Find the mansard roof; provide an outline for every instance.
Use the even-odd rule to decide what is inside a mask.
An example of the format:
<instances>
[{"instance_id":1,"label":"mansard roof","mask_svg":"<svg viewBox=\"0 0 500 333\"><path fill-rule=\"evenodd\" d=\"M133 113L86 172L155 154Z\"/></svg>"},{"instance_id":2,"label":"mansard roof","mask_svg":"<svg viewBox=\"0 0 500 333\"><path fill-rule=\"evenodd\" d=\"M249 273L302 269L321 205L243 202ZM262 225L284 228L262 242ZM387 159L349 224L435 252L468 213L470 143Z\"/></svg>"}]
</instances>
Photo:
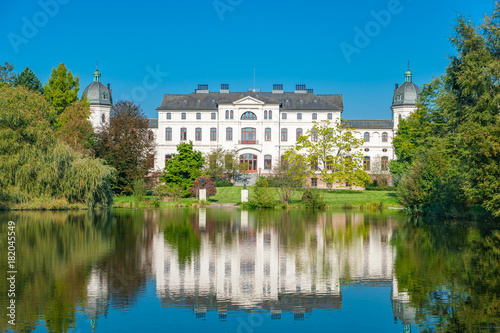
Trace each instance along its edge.
<instances>
[{"instance_id":1,"label":"mansard roof","mask_svg":"<svg viewBox=\"0 0 500 333\"><path fill-rule=\"evenodd\" d=\"M256 92L250 91L248 92L235 92L223 93L217 92L182 94L165 94L161 106L156 109L160 110L217 110L219 104L231 104L248 96L268 104L280 104L282 110L322 110L343 111L343 96L340 94L323 94L305 93L285 92L281 93L263 92Z\"/></svg>"},{"instance_id":2,"label":"mansard roof","mask_svg":"<svg viewBox=\"0 0 500 333\"><path fill-rule=\"evenodd\" d=\"M346 119L342 119L343 123L347 123L351 127L355 129L393 129L393 121L391 120L364 120Z\"/></svg>"}]
</instances>

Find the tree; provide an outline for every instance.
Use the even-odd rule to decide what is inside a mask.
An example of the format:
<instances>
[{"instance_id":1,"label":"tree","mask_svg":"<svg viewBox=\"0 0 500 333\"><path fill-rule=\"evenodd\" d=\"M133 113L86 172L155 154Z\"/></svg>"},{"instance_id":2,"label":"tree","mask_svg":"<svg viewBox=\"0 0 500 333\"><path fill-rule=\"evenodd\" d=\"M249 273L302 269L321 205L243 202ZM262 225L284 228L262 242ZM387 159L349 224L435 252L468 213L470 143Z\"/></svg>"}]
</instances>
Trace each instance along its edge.
<instances>
[{"instance_id":1,"label":"tree","mask_svg":"<svg viewBox=\"0 0 500 333\"><path fill-rule=\"evenodd\" d=\"M306 185L306 180L313 172L310 167L310 165L303 156L299 154L292 148L286 151L284 155L276 164L273 169L273 178L270 179L273 185L277 187L280 200L282 204L289 204L294 189L302 187Z\"/></svg>"},{"instance_id":2,"label":"tree","mask_svg":"<svg viewBox=\"0 0 500 333\"><path fill-rule=\"evenodd\" d=\"M58 199L62 203L82 203L92 207L98 205L108 205L112 203L111 181L113 177L114 169L105 165L102 160L79 154L58 138L50 122L56 111L46 101L42 96L23 87L13 88L6 85L1 85L0 93L0 202L17 203L45 202L50 204Z\"/></svg>"},{"instance_id":3,"label":"tree","mask_svg":"<svg viewBox=\"0 0 500 333\"><path fill-rule=\"evenodd\" d=\"M362 170L362 155L361 151L356 149L363 145L363 140L355 138L354 129L347 126L347 124L340 121L332 124L327 120L319 122L315 122L312 128L305 133L307 134L298 138L295 148L298 152L305 151L308 159L321 176L323 181L331 187L333 183L347 183L351 186L353 185L364 186L370 183L371 180L367 173Z\"/></svg>"},{"instance_id":4,"label":"tree","mask_svg":"<svg viewBox=\"0 0 500 333\"><path fill-rule=\"evenodd\" d=\"M90 109L87 103L80 101L76 101L65 109L56 119L57 127L57 132L60 138L64 140L70 147L79 152L86 154L93 154L93 150L95 145L95 140L94 131L92 125L88 119L90 115Z\"/></svg>"},{"instance_id":5,"label":"tree","mask_svg":"<svg viewBox=\"0 0 500 333\"><path fill-rule=\"evenodd\" d=\"M199 193L200 188L205 188L207 197L211 196L215 196L217 193L217 189L216 189L214 181L209 177L200 176L194 181L193 185L189 190L190 194L193 196L198 197ZM202 181L203 178L205 180L205 184L203 187L201 182Z\"/></svg>"},{"instance_id":6,"label":"tree","mask_svg":"<svg viewBox=\"0 0 500 333\"><path fill-rule=\"evenodd\" d=\"M230 180L235 178L238 173L246 169L247 166L240 164L238 154L236 150L224 150L221 146L212 150L206 155L205 160L205 170L206 174L210 176L214 181L221 180Z\"/></svg>"},{"instance_id":7,"label":"tree","mask_svg":"<svg viewBox=\"0 0 500 333\"><path fill-rule=\"evenodd\" d=\"M67 71L66 67L62 62L57 68L53 68L51 75L48 82L44 87L45 97L56 110L58 115L62 113L64 109L78 99L79 83L79 77L74 78L71 71Z\"/></svg>"},{"instance_id":8,"label":"tree","mask_svg":"<svg viewBox=\"0 0 500 333\"><path fill-rule=\"evenodd\" d=\"M116 182L114 184L114 192L128 194L132 193L132 187L134 180L145 177L151 166L151 157L154 152L154 141L148 137L148 130L149 122L139 106L129 101L120 100L111 108L110 120L109 124L105 124L96 135L96 155L104 159L117 170Z\"/></svg>"},{"instance_id":9,"label":"tree","mask_svg":"<svg viewBox=\"0 0 500 333\"><path fill-rule=\"evenodd\" d=\"M13 81L15 78L15 74L13 71L14 67L11 63L4 62L4 66L0 66L0 83L4 83L10 85L11 85Z\"/></svg>"},{"instance_id":10,"label":"tree","mask_svg":"<svg viewBox=\"0 0 500 333\"><path fill-rule=\"evenodd\" d=\"M193 142L181 143L177 146L177 153L173 155L172 159L167 161L164 172L161 178L161 180L168 184L172 183L181 187L184 192L184 196L189 196L189 191L188 190L193 184L197 177L201 176L204 160L202 153L193 149Z\"/></svg>"},{"instance_id":11,"label":"tree","mask_svg":"<svg viewBox=\"0 0 500 333\"><path fill-rule=\"evenodd\" d=\"M26 67L22 72L15 77L13 81L13 85L14 87L23 86L30 90L43 94L43 89L42 84L38 78L32 70L28 67Z\"/></svg>"}]
</instances>

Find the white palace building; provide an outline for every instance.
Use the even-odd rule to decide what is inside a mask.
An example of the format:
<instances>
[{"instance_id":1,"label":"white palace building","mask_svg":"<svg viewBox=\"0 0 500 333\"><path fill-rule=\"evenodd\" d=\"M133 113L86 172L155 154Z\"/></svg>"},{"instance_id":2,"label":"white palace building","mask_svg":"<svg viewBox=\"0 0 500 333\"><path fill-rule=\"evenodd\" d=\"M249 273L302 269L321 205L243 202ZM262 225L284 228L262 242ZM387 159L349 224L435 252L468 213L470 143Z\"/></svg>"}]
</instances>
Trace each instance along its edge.
<instances>
[{"instance_id":1,"label":"white palace building","mask_svg":"<svg viewBox=\"0 0 500 333\"><path fill-rule=\"evenodd\" d=\"M282 84L274 84L271 92L264 92L254 89L244 92L231 92L228 84L222 84L220 91L210 91L207 85L198 85L198 89L189 94L165 94L159 107L157 119L150 119L150 133L156 141L156 151L154 163L155 172L164 169L166 161L174 156L178 143L192 141L195 149L205 154L218 147L228 150L237 150L241 162L248 162L248 173L267 175L272 173L272 168L286 149L293 146L299 137L312 128L313 122L325 120L346 122L356 130L356 136L365 140L363 145L364 167L368 173L388 173L388 162L396 158L392 144L392 139L398 127L399 119L408 117L416 108L416 101L420 93L420 88L412 82L412 72L408 69L405 73L405 82L394 89L391 108L393 114L392 119L382 120L365 120L343 119L342 115L344 108L342 94L314 94L312 89L307 89L305 85L297 84L294 91L284 91ZM91 106L91 121L95 129L108 121L112 104L111 89L100 82L100 72L96 69L93 82L83 90Z\"/></svg>"}]
</instances>

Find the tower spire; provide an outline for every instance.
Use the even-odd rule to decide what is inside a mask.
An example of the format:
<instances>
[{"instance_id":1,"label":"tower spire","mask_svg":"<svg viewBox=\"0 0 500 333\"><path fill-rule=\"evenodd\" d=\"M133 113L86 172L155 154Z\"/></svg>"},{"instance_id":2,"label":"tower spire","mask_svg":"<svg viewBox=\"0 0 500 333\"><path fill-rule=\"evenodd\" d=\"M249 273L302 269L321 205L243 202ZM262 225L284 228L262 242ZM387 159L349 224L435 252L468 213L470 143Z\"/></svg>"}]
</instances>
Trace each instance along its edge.
<instances>
[{"instance_id":1,"label":"tower spire","mask_svg":"<svg viewBox=\"0 0 500 333\"><path fill-rule=\"evenodd\" d=\"M102 80L100 79L101 75L98 69L98 61L96 61L96 69L94 73L94 81L99 82Z\"/></svg>"},{"instance_id":2,"label":"tower spire","mask_svg":"<svg viewBox=\"0 0 500 333\"><path fill-rule=\"evenodd\" d=\"M405 82L412 82L412 72L410 70L410 62L408 59L408 67L406 72L405 73Z\"/></svg>"}]
</instances>

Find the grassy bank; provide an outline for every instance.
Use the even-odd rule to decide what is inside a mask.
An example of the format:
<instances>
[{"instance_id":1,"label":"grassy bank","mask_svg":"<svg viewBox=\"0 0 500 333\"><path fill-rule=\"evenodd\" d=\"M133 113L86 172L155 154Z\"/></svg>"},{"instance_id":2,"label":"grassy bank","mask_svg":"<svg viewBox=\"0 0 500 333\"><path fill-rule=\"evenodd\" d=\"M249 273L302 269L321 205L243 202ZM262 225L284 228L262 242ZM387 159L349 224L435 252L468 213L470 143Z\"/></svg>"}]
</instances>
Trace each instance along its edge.
<instances>
[{"instance_id":1,"label":"grassy bank","mask_svg":"<svg viewBox=\"0 0 500 333\"><path fill-rule=\"evenodd\" d=\"M376 191L334 190L330 191L324 190L320 190L323 192L324 200L328 208L355 208L359 209L368 208L376 208L401 207L397 200L396 192L392 191ZM219 187L215 196L208 199L208 204L228 203L239 204L241 200L241 187ZM150 206L152 202L151 197L146 197L146 202L142 204L136 203L134 197L129 196L115 197L115 207L125 207ZM190 206L198 203L197 198L183 198L178 201L169 201L160 203L160 207L177 206ZM303 193L302 190L293 191L291 203L287 206L299 208L303 206L301 198ZM253 188L249 188L251 198L253 192ZM274 189L276 196L278 200L277 189Z\"/></svg>"}]
</instances>

